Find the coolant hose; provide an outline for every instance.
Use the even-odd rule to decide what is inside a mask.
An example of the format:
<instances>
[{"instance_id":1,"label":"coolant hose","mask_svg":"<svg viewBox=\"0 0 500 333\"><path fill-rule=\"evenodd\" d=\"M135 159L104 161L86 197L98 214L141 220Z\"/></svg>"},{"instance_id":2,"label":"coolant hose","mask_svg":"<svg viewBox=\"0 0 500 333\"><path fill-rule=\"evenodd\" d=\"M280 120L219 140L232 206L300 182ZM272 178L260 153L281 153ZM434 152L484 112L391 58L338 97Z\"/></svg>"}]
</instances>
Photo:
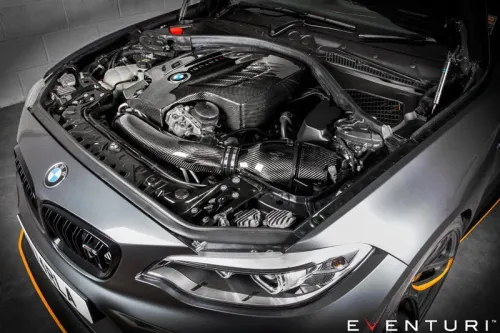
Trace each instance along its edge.
<instances>
[{"instance_id":1,"label":"coolant hose","mask_svg":"<svg viewBox=\"0 0 500 333\"><path fill-rule=\"evenodd\" d=\"M287 184L296 178L314 181L327 181L329 167L338 165L340 157L334 152L322 147L307 143L293 143L284 140L261 143L244 150L234 147L223 147L207 145L179 138L172 134L159 131L134 115L124 114L115 120L114 125L129 139L142 150L146 152L157 160L191 171L227 175L238 173L245 171L258 176L268 182L272 183Z\"/></svg>"}]
</instances>

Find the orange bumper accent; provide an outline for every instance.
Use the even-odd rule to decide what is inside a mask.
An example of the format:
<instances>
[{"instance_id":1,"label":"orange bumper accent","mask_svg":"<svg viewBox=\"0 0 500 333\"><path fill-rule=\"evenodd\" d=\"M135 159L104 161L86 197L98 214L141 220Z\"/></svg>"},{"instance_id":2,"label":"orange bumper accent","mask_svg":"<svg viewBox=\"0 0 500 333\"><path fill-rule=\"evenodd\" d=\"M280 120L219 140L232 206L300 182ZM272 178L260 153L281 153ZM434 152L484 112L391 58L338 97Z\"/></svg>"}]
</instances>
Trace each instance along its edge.
<instances>
[{"instance_id":1,"label":"orange bumper accent","mask_svg":"<svg viewBox=\"0 0 500 333\"><path fill-rule=\"evenodd\" d=\"M53 311L43 295L38 285L35 280L31 271L29 267L22 248L22 242L24 234L24 230L22 228L21 230L18 242L18 249L22 260L28 275L34 287L34 288L42 302L45 307L56 324L58 326L62 333L67 333L67 332L58 319L55 315Z\"/></svg>"}]
</instances>

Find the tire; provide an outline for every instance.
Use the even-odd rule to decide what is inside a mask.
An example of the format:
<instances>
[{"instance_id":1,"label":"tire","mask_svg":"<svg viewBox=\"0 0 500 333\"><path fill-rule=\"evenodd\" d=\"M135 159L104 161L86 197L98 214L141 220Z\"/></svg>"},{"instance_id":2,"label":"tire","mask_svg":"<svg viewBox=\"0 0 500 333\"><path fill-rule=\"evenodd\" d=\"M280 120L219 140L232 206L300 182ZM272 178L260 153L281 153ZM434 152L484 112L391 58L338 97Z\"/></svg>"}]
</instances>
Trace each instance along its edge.
<instances>
[{"instance_id":1,"label":"tire","mask_svg":"<svg viewBox=\"0 0 500 333\"><path fill-rule=\"evenodd\" d=\"M411 272L400 287L381 319L380 323L385 323L386 320L395 320L396 324L392 327L401 332L413 332L412 330L406 331L404 326L406 319L413 324L416 320L421 323L439 292L454 261L460 242L460 238L463 231L463 225L461 219L456 219L450 226L440 234L419 261L412 266ZM385 332L385 324L379 327L379 332Z\"/></svg>"}]
</instances>

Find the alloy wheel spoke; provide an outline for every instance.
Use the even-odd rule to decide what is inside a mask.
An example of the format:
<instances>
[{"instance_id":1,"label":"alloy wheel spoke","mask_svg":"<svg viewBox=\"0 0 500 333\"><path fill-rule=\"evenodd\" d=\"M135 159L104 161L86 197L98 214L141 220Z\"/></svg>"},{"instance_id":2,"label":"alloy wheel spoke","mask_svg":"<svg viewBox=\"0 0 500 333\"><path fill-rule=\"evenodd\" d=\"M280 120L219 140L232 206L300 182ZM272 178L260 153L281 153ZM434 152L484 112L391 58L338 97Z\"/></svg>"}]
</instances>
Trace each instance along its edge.
<instances>
[{"instance_id":1,"label":"alloy wheel spoke","mask_svg":"<svg viewBox=\"0 0 500 333\"><path fill-rule=\"evenodd\" d=\"M437 260L426 265L421 271L421 272L425 272L435 268L437 270L440 268L445 268L448 263L450 259L450 257L446 256L447 257L440 258Z\"/></svg>"}]
</instances>

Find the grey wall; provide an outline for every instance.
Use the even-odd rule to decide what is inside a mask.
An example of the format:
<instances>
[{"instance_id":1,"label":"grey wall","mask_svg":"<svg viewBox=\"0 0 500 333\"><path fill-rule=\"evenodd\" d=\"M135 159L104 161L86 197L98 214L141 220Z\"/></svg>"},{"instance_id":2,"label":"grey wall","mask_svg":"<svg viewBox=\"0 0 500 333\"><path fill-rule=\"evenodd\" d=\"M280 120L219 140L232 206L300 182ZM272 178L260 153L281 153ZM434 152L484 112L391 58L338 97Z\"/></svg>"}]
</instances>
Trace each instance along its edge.
<instances>
[{"instance_id":1,"label":"grey wall","mask_svg":"<svg viewBox=\"0 0 500 333\"><path fill-rule=\"evenodd\" d=\"M160 14L180 8L183 0L0 0L0 108L23 101L31 86L53 65L72 52L100 37L132 24Z\"/></svg>"}]
</instances>

